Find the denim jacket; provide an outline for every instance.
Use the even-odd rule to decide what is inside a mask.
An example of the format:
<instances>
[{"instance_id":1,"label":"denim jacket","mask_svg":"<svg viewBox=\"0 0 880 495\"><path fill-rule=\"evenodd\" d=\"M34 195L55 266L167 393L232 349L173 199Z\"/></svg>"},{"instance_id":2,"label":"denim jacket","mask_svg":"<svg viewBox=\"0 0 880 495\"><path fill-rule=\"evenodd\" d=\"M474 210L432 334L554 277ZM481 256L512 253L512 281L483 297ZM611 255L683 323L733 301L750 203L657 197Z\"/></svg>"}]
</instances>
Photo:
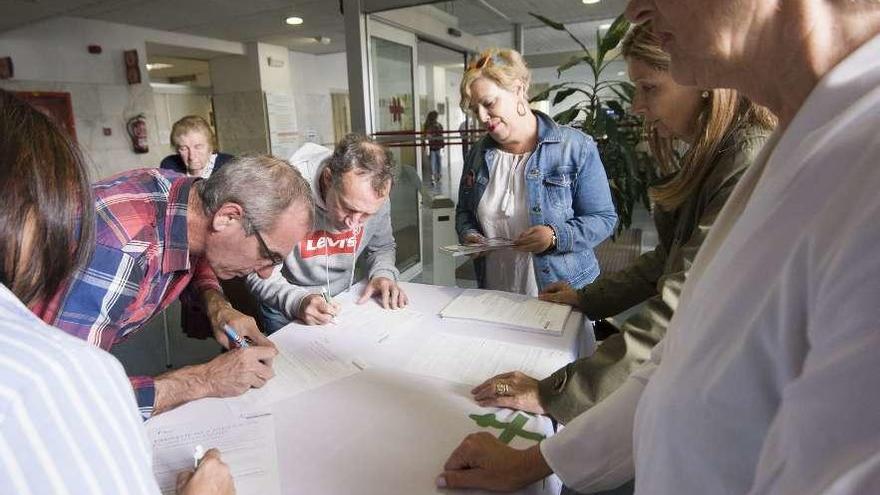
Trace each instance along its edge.
<instances>
[{"instance_id":1,"label":"denim jacket","mask_svg":"<svg viewBox=\"0 0 880 495\"><path fill-rule=\"evenodd\" d=\"M556 248L547 253L535 254L533 258L536 279L539 291L553 282L562 280L577 288L593 281L600 273L593 248L612 233L617 220L607 178L594 141L588 136L573 128L556 124L549 116L536 111L538 126L538 140L536 148L526 163L525 176L531 225L549 225L557 236ZM497 144L488 134L469 151L462 175L456 212L456 229L460 238L471 232L482 233L477 208L489 181L491 167L498 149ZM479 287L485 287L485 260L477 259L475 263Z\"/></svg>"}]
</instances>

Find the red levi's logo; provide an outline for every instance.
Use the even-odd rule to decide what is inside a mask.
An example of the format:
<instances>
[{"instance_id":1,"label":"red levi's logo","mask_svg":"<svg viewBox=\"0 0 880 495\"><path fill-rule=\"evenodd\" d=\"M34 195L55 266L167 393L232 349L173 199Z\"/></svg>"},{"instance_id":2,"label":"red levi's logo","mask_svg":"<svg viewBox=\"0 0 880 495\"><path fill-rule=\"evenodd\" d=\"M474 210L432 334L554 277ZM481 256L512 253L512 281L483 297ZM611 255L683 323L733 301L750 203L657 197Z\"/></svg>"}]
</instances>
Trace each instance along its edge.
<instances>
[{"instance_id":1,"label":"red levi's logo","mask_svg":"<svg viewBox=\"0 0 880 495\"><path fill-rule=\"evenodd\" d=\"M350 254L354 255L362 237L363 233L363 229L359 229L355 235L351 230L333 234L322 230L310 232L299 244L300 256L304 259L310 258L316 256L346 254Z\"/></svg>"}]
</instances>

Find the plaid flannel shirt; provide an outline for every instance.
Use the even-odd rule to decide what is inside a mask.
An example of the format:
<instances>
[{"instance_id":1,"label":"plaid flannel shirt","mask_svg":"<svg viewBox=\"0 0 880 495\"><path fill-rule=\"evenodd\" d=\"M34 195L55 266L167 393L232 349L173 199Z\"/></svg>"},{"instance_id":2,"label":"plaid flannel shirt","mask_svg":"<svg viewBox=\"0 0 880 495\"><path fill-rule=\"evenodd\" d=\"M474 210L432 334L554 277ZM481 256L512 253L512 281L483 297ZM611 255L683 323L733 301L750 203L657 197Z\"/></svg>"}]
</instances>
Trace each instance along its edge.
<instances>
[{"instance_id":1,"label":"plaid flannel shirt","mask_svg":"<svg viewBox=\"0 0 880 495\"><path fill-rule=\"evenodd\" d=\"M46 322L106 350L142 327L147 320L170 305L192 281L197 292L212 289L221 290L217 278L206 262L190 255L188 246L187 209L189 194L196 179L160 169L142 169L124 172L92 185L96 210L96 249L87 266L77 272L53 298L35 307L34 311ZM147 376L130 376L142 417L151 417L155 398L154 380Z\"/></svg>"}]
</instances>

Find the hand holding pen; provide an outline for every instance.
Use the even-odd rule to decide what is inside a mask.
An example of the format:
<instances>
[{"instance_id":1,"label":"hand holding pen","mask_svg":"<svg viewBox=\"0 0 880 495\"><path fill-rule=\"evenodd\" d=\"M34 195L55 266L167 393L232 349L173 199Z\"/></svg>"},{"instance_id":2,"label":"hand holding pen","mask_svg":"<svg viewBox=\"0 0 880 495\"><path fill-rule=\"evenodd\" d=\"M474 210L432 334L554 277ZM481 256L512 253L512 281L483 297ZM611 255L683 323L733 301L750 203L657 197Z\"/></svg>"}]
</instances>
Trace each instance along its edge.
<instances>
[{"instance_id":1,"label":"hand holding pen","mask_svg":"<svg viewBox=\"0 0 880 495\"><path fill-rule=\"evenodd\" d=\"M312 294L303 299L297 316L303 322L308 325L323 325L334 322L334 317L338 315L341 310L341 306L333 301L329 294L325 292L321 293Z\"/></svg>"}]
</instances>

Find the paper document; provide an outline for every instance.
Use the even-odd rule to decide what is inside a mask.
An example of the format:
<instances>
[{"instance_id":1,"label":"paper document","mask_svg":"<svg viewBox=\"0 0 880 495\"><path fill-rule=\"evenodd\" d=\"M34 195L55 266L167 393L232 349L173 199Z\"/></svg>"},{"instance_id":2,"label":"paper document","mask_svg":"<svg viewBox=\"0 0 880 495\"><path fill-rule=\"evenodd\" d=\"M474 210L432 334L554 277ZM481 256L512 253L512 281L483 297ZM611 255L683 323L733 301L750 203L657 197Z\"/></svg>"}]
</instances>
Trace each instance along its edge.
<instances>
[{"instance_id":1,"label":"paper document","mask_svg":"<svg viewBox=\"0 0 880 495\"><path fill-rule=\"evenodd\" d=\"M571 361L571 356L566 352L527 345L510 343L488 339L440 333L434 333L409 360L405 371L471 385L477 385L491 377L504 372L519 370L531 376L542 378L548 376Z\"/></svg>"},{"instance_id":2,"label":"paper document","mask_svg":"<svg viewBox=\"0 0 880 495\"><path fill-rule=\"evenodd\" d=\"M440 312L440 317L451 318L468 319L500 324L516 329L554 335L561 335L572 308L567 305L546 302L525 295L493 291L483 291L468 289L463 292Z\"/></svg>"},{"instance_id":3,"label":"paper document","mask_svg":"<svg viewBox=\"0 0 880 495\"><path fill-rule=\"evenodd\" d=\"M321 339L316 337L294 347L280 348L273 362L274 377L267 382L262 388L250 390L241 396L227 401L233 411L247 411L261 408L303 392L361 371L363 367L341 357L332 351Z\"/></svg>"},{"instance_id":4,"label":"paper document","mask_svg":"<svg viewBox=\"0 0 880 495\"><path fill-rule=\"evenodd\" d=\"M440 250L453 256L459 256L512 247L516 243L512 240L506 239L487 239L486 242L478 244L460 244L441 247Z\"/></svg>"},{"instance_id":5,"label":"paper document","mask_svg":"<svg viewBox=\"0 0 880 495\"><path fill-rule=\"evenodd\" d=\"M153 468L156 479L163 494L175 494L178 472L193 469L193 452L196 445L202 445L205 449L216 448L220 451L222 460L229 466L238 495L279 495L280 489L274 424L272 414L264 413L238 417L226 415L207 417L200 421L170 426L152 426L147 422L148 434L153 447Z\"/></svg>"},{"instance_id":6,"label":"paper document","mask_svg":"<svg viewBox=\"0 0 880 495\"><path fill-rule=\"evenodd\" d=\"M383 308L371 300L363 304L346 304L336 318L337 325L347 330L352 329L360 334L371 333L375 343L385 343L395 336L399 336L419 326L424 314L408 307L394 310Z\"/></svg>"}]
</instances>

